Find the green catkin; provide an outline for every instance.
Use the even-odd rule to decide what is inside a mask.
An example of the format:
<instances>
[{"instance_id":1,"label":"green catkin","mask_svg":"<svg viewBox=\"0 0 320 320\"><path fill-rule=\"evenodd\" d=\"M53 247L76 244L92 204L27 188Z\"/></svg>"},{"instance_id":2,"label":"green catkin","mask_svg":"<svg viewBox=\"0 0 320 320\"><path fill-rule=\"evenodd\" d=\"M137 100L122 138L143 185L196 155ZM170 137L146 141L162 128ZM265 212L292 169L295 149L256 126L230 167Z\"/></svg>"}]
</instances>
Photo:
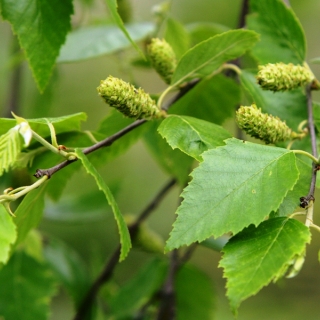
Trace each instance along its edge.
<instances>
[{"instance_id":1,"label":"green catkin","mask_svg":"<svg viewBox=\"0 0 320 320\"><path fill-rule=\"evenodd\" d=\"M177 64L176 56L171 46L165 41L157 38L153 38L147 48L148 53L151 63L153 67L165 82L165 83L170 84L172 76L176 68Z\"/></svg>"},{"instance_id":2,"label":"green catkin","mask_svg":"<svg viewBox=\"0 0 320 320\"><path fill-rule=\"evenodd\" d=\"M258 109L254 103L252 106L242 106L237 110L236 115L236 120L239 127L252 137L257 138L263 140L266 144L274 143L291 139L297 138L299 135L291 130L286 124L277 117L267 114L261 112L261 109Z\"/></svg>"},{"instance_id":3,"label":"green catkin","mask_svg":"<svg viewBox=\"0 0 320 320\"><path fill-rule=\"evenodd\" d=\"M277 63L275 64L270 64L259 66L259 71L257 75L257 79L258 83L264 90L277 91L285 91L295 89L299 87L304 86L310 83L314 80L314 76L310 70L306 67L298 65L295 65L291 63L287 64L281 63Z\"/></svg>"},{"instance_id":4,"label":"green catkin","mask_svg":"<svg viewBox=\"0 0 320 320\"><path fill-rule=\"evenodd\" d=\"M137 89L132 85L120 79L110 76L106 80L101 80L100 84L97 89L98 92L105 102L109 104L112 107L116 108L126 116L130 118L141 119L146 119L148 120L163 117L164 113L157 108L155 101L151 98L149 94L145 93L143 89Z\"/></svg>"}]
</instances>

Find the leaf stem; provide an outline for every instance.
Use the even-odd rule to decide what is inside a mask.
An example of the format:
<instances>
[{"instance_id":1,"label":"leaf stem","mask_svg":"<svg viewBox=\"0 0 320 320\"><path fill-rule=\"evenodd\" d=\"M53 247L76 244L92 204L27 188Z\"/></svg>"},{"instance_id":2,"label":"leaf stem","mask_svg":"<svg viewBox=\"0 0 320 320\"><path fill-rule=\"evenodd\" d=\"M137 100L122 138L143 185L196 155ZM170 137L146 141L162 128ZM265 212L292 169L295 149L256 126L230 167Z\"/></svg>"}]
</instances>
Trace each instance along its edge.
<instances>
[{"instance_id":1,"label":"leaf stem","mask_svg":"<svg viewBox=\"0 0 320 320\"><path fill-rule=\"evenodd\" d=\"M161 95L158 100L157 105L160 111L162 109L161 106L163 100L166 95L174 88L173 86L169 86L169 87L165 89Z\"/></svg>"},{"instance_id":2,"label":"leaf stem","mask_svg":"<svg viewBox=\"0 0 320 320\"><path fill-rule=\"evenodd\" d=\"M308 157L316 164L319 164L319 159L318 159L311 154L305 151L301 150L292 150L292 152L296 154L300 154Z\"/></svg>"}]
</instances>

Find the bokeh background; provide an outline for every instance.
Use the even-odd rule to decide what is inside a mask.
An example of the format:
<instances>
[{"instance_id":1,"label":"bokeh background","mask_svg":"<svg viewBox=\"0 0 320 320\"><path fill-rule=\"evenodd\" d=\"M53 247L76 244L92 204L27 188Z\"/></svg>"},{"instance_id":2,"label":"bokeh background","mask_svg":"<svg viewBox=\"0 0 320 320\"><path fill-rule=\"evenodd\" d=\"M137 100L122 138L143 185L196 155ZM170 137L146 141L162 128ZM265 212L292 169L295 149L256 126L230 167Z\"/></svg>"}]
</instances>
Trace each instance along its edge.
<instances>
[{"instance_id":1,"label":"bokeh background","mask_svg":"<svg viewBox=\"0 0 320 320\"><path fill-rule=\"evenodd\" d=\"M23 63L19 111L19 115L28 118L49 116L54 117L83 111L87 113L89 119L82 127L88 130L95 130L101 120L108 113L108 108L97 95L96 89L100 80L112 75L128 80L131 72L136 82L148 92L160 92L165 86L156 74L151 70L132 69L128 71L128 66L123 64L121 53L72 64L60 64L56 68L48 89L40 96L27 64ZM48 202L44 219L40 226L41 231L60 237L77 250L82 257L93 267L92 273L97 273L107 257L117 245L118 239L112 215L106 204L99 204L97 208L94 203L86 206L85 221L78 221L66 204L78 201L89 193L97 190L94 181L81 171L71 178L59 203ZM256 296L250 298L242 304L239 310L239 320L267 319L280 320L286 319L295 320L305 319L314 320L320 319L319 303L320 299L320 265L317 257L320 246L320 234L313 232L312 245L308 247L306 263L299 275L293 279L280 281L265 288ZM116 190L116 197L122 212L137 214L145 207L161 187L168 181L169 177L156 163L142 142L138 142L128 152L99 169L106 182ZM215 22L236 28L241 4L241 0L173 0L172 5L172 16L185 24L200 21ZM234 319L225 296L225 281L222 277L222 270L217 267L221 254L199 246L190 262L197 266L212 278L216 293L216 319L221 320ZM304 27L308 44L307 61L320 55L320 0L290 0L292 7ZM0 21L0 113L5 114L11 75L11 55L12 35L10 25L6 22ZM151 217L149 221L150 225L166 239L175 218L175 209L178 203L179 189L175 188ZM83 24L100 23L109 18L104 1L93 0L89 10L82 1L75 1L74 25ZM129 279L150 256L138 250L133 250L126 261L122 262L116 270L115 277L117 282L122 283ZM53 302L52 320L71 319L73 312L72 305L65 292L61 291ZM132 0L133 21L152 21L151 8L162 1L150 0ZM316 76L320 79L320 65L311 65ZM320 224L320 208L317 202L315 222ZM135 55L134 50L128 49L129 54ZM319 94L315 94L315 100L320 100ZM66 217L63 222L62 215Z\"/></svg>"}]
</instances>

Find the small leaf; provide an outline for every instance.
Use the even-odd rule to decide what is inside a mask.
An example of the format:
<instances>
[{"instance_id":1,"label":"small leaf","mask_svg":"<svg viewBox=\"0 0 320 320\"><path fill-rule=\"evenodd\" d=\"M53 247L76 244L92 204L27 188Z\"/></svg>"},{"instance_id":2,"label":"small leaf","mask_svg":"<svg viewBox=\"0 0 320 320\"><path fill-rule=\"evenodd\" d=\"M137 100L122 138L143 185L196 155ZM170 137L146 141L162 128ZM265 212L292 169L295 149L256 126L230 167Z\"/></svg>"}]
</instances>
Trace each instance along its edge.
<instances>
[{"instance_id":1,"label":"small leaf","mask_svg":"<svg viewBox=\"0 0 320 320\"><path fill-rule=\"evenodd\" d=\"M130 35L125 27L121 18L117 10L117 1L115 0L106 0L106 2L110 11L111 15L113 18L117 26L119 27L126 37L137 51L139 52L142 57L144 57L144 55L142 51L141 50L130 36Z\"/></svg>"},{"instance_id":2,"label":"small leaf","mask_svg":"<svg viewBox=\"0 0 320 320\"><path fill-rule=\"evenodd\" d=\"M158 131L167 141L173 149L177 148L199 161L203 161L201 155L204 151L226 144L222 141L231 137L230 133L222 127L206 121L195 118L185 116L171 115L166 118L159 126Z\"/></svg>"},{"instance_id":3,"label":"small leaf","mask_svg":"<svg viewBox=\"0 0 320 320\"><path fill-rule=\"evenodd\" d=\"M215 296L211 279L206 274L195 268L187 265L179 269L176 277L175 288L177 303L177 320L196 320L194 319L209 320L214 319L215 303Z\"/></svg>"},{"instance_id":4,"label":"small leaf","mask_svg":"<svg viewBox=\"0 0 320 320\"><path fill-rule=\"evenodd\" d=\"M113 53L119 50L124 49L130 46L130 42L118 27L108 25L106 26L89 26L78 29L70 33L65 44L61 49L61 51L57 61L58 63L73 62L79 61ZM126 28L133 42L134 41L140 41L147 37L154 29L154 24L147 22L141 22L127 25Z\"/></svg>"},{"instance_id":5,"label":"small leaf","mask_svg":"<svg viewBox=\"0 0 320 320\"><path fill-rule=\"evenodd\" d=\"M120 236L121 250L120 261L124 260L129 252L131 245L130 235L127 227L123 217L115 200L110 190L98 172L93 165L89 162L88 158L84 155L80 149L75 149L75 152L82 163L87 173L92 175L96 182L98 187L105 195L109 204L113 211L115 219L117 223Z\"/></svg>"},{"instance_id":6,"label":"small leaf","mask_svg":"<svg viewBox=\"0 0 320 320\"><path fill-rule=\"evenodd\" d=\"M61 46L65 42L66 34L71 28L70 17L73 12L73 6L71 0L62 1L58 0L28 0L24 1L6 0L1 0L0 3L3 18L11 23L14 31L17 35L21 46L25 52L34 76L40 91L43 91L47 84L51 75L53 67Z\"/></svg>"},{"instance_id":7,"label":"small leaf","mask_svg":"<svg viewBox=\"0 0 320 320\"><path fill-rule=\"evenodd\" d=\"M295 256L303 253L305 249L306 244L310 242L311 236L309 229L300 222L296 220L284 218L274 218L263 222L257 228L250 226L238 234L231 238L224 248L224 255L219 266L224 268L224 275L227 279L227 296L229 297L232 310L236 313L239 306L242 301L258 292L262 287L284 275L283 272Z\"/></svg>"},{"instance_id":8,"label":"small leaf","mask_svg":"<svg viewBox=\"0 0 320 320\"><path fill-rule=\"evenodd\" d=\"M193 180L182 193L183 201L177 211L178 217L174 224L174 228L167 243L167 249L169 250L198 241L200 242L211 236L217 237L228 232L236 233L251 224L259 225L272 211L276 211L286 195L294 186L299 176L295 161L295 154L285 149L260 145L242 141L233 138L225 141L227 145L206 151L203 155L204 161L192 173Z\"/></svg>"},{"instance_id":9,"label":"small leaf","mask_svg":"<svg viewBox=\"0 0 320 320\"><path fill-rule=\"evenodd\" d=\"M244 30L233 30L215 36L207 40L200 43L186 52L180 61L172 78L171 85L176 87L191 78L204 76L210 74L221 66L225 62L236 58L242 55L254 45L258 40L258 34L252 31Z\"/></svg>"},{"instance_id":10,"label":"small leaf","mask_svg":"<svg viewBox=\"0 0 320 320\"><path fill-rule=\"evenodd\" d=\"M7 263L11 246L15 241L17 236L16 227L13 221L12 220L12 216L10 216L6 210L3 205L0 204L0 264L5 263L3 264Z\"/></svg>"},{"instance_id":11,"label":"small leaf","mask_svg":"<svg viewBox=\"0 0 320 320\"><path fill-rule=\"evenodd\" d=\"M291 8L289 8L282 0L250 0L251 9L253 13L247 17L247 22L248 28L253 30L261 34L261 41L252 50L254 57L258 59L261 64L282 62L284 63L303 64L305 59L306 45L305 36L301 24Z\"/></svg>"},{"instance_id":12,"label":"small leaf","mask_svg":"<svg viewBox=\"0 0 320 320\"><path fill-rule=\"evenodd\" d=\"M8 264L1 269L0 274L0 302L0 317L3 319L44 320L48 319L50 312L49 303L56 291L56 287L54 279L50 271L47 266L29 256L23 252L17 251L11 258Z\"/></svg>"}]
</instances>

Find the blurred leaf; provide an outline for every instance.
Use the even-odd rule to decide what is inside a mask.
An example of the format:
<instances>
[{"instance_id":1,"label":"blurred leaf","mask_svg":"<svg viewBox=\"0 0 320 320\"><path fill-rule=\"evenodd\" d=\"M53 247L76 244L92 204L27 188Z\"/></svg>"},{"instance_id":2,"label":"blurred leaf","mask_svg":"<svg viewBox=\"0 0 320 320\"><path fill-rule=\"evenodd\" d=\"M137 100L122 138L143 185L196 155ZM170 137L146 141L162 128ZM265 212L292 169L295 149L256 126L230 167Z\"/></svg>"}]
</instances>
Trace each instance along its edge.
<instances>
[{"instance_id":1,"label":"blurred leaf","mask_svg":"<svg viewBox=\"0 0 320 320\"><path fill-rule=\"evenodd\" d=\"M212 122L219 124L221 124L228 118L233 117L237 105L240 101L240 93L239 86L232 80L222 75L217 75L211 78L202 80L192 89L180 99L171 106L168 113L186 115Z\"/></svg>"},{"instance_id":2,"label":"blurred leaf","mask_svg":"<svg viewBox=\"0 0 320 320\"><path fill-rule=\"evenodd\" d=\"M262 64L282 62L284 63L303 64L305 59L306 43L304 32L300 23L293 10L287 6L282 0L251 0L250 2L252 14L247 17L247 22L248 28L253 30L260 34L261 34L261 40L252 50L254 57Z\"/></svg>"},{"instance_id":3,"label":"blurred leaf","mask_svg":"<svg viewBox=\"0 0 320 320\"><path fill-rule=\"evenodd\" d=\"M189 49L190 45L190 38L185 28L181 23L174 19L169 17L166 21L166 26L164 38L170 44L176 54L178 61L184 53Z\"/></svg>"},{"instance_id":4,"label":"blurred leaf","mask_svg":"<svg viewBox=\"0 0 320 320\"><path fill-rule=\"evenodd\" d=\"M175 284L175 288L177 303L177 320L193 320L197 319L206 320L210 320L214 318L215 300L212 280L205 274L196 268L185 265L177 273Z\"/></svg>"},{"instance_id":5,"label":"blurred leaf","mask_svg":"<svg viewBox=\"0 0 320 320\"><path fill-rule=\"evenodd\" d=\"M82 163L87 173L92 175L96 182L98 187L105 195L107 200L113 211L115 219L117 223L120 237L121 249L120 257L120 261L124 260L129 252L131 247L131 243L130 236L127 226L117 204L110 190L104 181L101 176L95 168L89 161L87 157L83 154L81 150L77 149L76 148L75 152L78 158Z\"/></svg>"},{"instance_id":6,"label":"blurred leaf","mask_svg":"<svg viewBox=\"0 0 320 320\"><path fill-rule=\"evenodd\" d=\"M314 123L318 131L319 133L320 131L320 103L316 102L313 102L313 109Z\"/></svg>"},{"instance_id":7,"label":"blurred leaf","mask_svg":"<svg viewBox=\"0 0 320 320\"><path fill-rule=\"evenodd\" d=\"M81 257L78 255L76 251L66 244L58 239L54 239L50 237L44 248L44 256L47 262L57 279L67 290L73 299L77 307L80 304L84 296L87 292L91 283L91 279L88 275L88 271L85 266L85 264Z\"/></svg>"},{"instance_id":8,"label":"blurred leaf","mask_svg":"<svg viewBox=\"0 0 320 320\"><path fill-rule=\"evenodd\" d=\"M165 171L178 180L179 184L183 187L186 183L194 160L190 157L183 153L179 150L173 150L168 144L160 135L157 131L159 125L159 121L154 121L150 123L149 130L145 133L144 140L148 148L151 152L155 159L158 163Z\"/></svg>"},{"instance_id":9,"label":"blurred leaf","mask_svg":"<svg viewBox=\"0 0 320 320\"><path fill-rule=\"evenodd\" d=\"M311 236L309 229L299 221L285 218L274 218L263 222L256 228L252 225L233 237L229 241L223 249L224 254L223 258L220 262L220 266L224 268L224 275L227 279L227 296L229 297L232 310L235 314L241 302L245 299L255 294L264 286L282 276L287 266L291 264L292 259L297 255L299 255L305 250L306 244L310 242Z\"/></svg>"},{"instance_id":10,"label":"blurred leaf","mask_svg":"<svg viewBox=\"0 0 320 320\"><path fill-rule=\"evenodd\" d=\"M14 221L17 227L18 236L15 245L16 246L22 242L26 237L30 230L38 226L43 214L44 206L44 198L46 187L47 182L43 185L33 190L26 195L20 204L15 212L16 217Z\"/></svg>"},{"instance_id":11,"label":"blurred leaf","mask_svg":"<svg viewBox=\"0 0 320 320\"><path fill-rule=\"evenodd\" d=\"M144 57L144 54L131 37L129 33L124 25L122 20L117 10L117 0L106 0L106 2L110 11L111 15L113 18L116 24L121 30L126 37L130 42L135 49L139 52L142 57Z\"/></svg>"},{"instance_id":12,"label":"blurred leaf","mask_svg":"<svg viewBox=\"0 0 320 320\"><path fill-rule=\"evenodd\" d=\"M222 141L231 137L230 133L222 127L206 121L191 117L174 115L170 115L160 124L158 131L173 149L178 148L183 152L201 162L202 160L201 154L205 151L226 144Z\"/></svg>"},{"instance_id":13,"label":"blurred leaf","mask_svg":"<svg viewBox=\"0 0 320 320\"><path fill-rule=\"evenodd\" d=\"M26 0L22 1L8 0L1 0L0 3L3 18L11 23L14 31L17 35L21 46L25 52L34 76L40 91L43 91L47 84L51 75L54 64L62 45L65 41L67 32L71 29L70 17L73 12L72 0L59 1L61 0Z\"/></svg>"},{"instance_id":14,"label":"blurred leaf","mask_svg":"<svg viewBox=\"0 0 320 320\"><path fill-rule=\"evenodd\" d=\"M139 310L153 295L161 286L165 276L167 268L167 263L160 259L154 259L145 264L134 277L125 284L119 291L119 292L110 299L109 303L112 314L118 319L121 319L126 316L132 317L132 313Z\"/></svg>"},{"instance_id":15,"label":"blurred leaf","mask_svg":"<svg viewBox=\"0 0 320 320\"><path fill-rule=\"evenodd\" d=\"M49 304L51 299L55 293L56 287L54 279L47 266L18 250L11 258L8 264L1 269L0 274L0 302L0 317L4 319L43 320L48 319L50 312Z\"/></svg>"},{"instance_id":16,"label":"blurred leaf","mask_svg":"<svg viewBox=\"0 0 320 320\"><path fill-rule=\"evenodd\" d=\"M66 43L62 48L59 56L57 62L61 63L68 62L74 62L92 58L113 53L122 49L124 49L130 46L130 42L119 28L112 25L108 25L104 26L91 26L83 27L72 32L68 35ZM142 22L138 23L130 24L126 26L128 32L133 41L139 41L147 37L154 29L154 24L147 22Z\"/></svg>"},{"instance_id":17,"label":"blurred leaf","mask_svg":"<svg viewBox=\"0 0 320 320\"><path fill-rule=\"evenodd\" d=\"M203 161L191 174L193 179L182 193L183 201L177 211L178 218L174 224L173 230L167 243L167 251L196 241L200 242L211 236L218 237L227 232L236 233L251 224L259 225L271 211L277 210L289 190L293 188L299 177L299 172L296 166L294 153L286 149L260 145L242 141L233 138L225 141L227 145L203 152Z\"/></svg>"},{"instance_id":18,"label":"blurred leaf","mask_svg":"<svg viewBox=\"0 0 320 320\"><path fill-rule=\"evenodd\" d=\"M42 242L43 240L41 235L39 231L35 229L31 229L28 233L24 240L22 245L19 246L19 250L21 247L25 253L30 256L34 259L40 262L43 262L43 247Z\"/></svg>"},{"instance_id":19,"label":"blurred leaf","mask_svg":"<svg viewBox=\"0 0 320 320\"><path fill-rule=\"evenodd\" d=\"M6 210L3 205L0 204L0 265L3 263L7 263L11 246L15 241L17 237L16 227L14 223L12 218Z\"/></svg>"},{"instance_id":20,"label":"blurred leaf","mask_svg":"<svg viewBox=\"0 0 320 320\"><path fill-rule=\"evenodd\" d=\"M225 62L236 58L242 55L254 45L258 40L258 34L252 31L244 30L232 30L227 32L220 34L200 43L186 52L180 61L173 75L171 83L172 86L177 86L191 78L202 77L210 74L221 66Z\"/></svg>"}]
</instances>

